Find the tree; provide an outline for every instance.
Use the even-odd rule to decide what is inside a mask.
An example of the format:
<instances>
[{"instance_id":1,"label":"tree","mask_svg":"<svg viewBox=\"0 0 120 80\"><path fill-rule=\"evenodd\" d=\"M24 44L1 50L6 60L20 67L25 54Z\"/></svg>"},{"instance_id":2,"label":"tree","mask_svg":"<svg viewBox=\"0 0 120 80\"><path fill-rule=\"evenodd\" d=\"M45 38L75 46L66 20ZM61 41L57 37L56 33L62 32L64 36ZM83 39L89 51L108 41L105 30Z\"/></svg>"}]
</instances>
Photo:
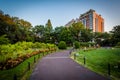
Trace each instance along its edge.
<instances>
[{"instance_id":1,"label":"tree","mask_svg":"<svg viewBox=\"0 0 120 80\"><path fill-rule=\"evenodd\" d=\"M7 35L5 36L9 39L11 43L15 43L19 41L31 41L32 40L32 36L30 35L32 35L30 30L32 26L31 23L22 19L20 19L17 17L12 17L8 14L4 14L1 10L0 13L0 30L1 28L0 32L0 36L5 35Z\"/></svg>"},{"instance_id":2,"label":"tree","mask_svg":"<svg viewBox=\"0 0 120 80\"><path fill-rule=\"evenodd\" d=\"M80 40L83 42L87 42L92 41L93 37L93 32L89 29L83 29L82 31L81 29L81 33Z\"/></svg>"},{"instance_id":3,"label":"tree","mask_svg":"<svg viewBox=\"0 0 120 80\"><path fill-rule=\"evenodd\" d=\"M96 43L102 46L111 46L111 34L110 34L106 32L103 33L97 32L94 33L94 38Z\"/></svg>"},{"instance_id":4,"label":"tree","mask_svg":"<svg viewBox=\"0 0 120 80\"><path fill-rule=\"evenodd\" d=\"M80 22L76 22L78 23L73 23L72 26L69 27L69 28L74 39L74 41L87 42L91 41L93 37L92 32L91 30L84 27L84 25Z\"/></svg>"},{"instance_id":5,"label":"tree","mask_svg":"<svg viewBox=\"0 0 120 80\"><path fill-rule=\"evenodd\" d=\"M110 31L112 35L112 44L115 46L119 41L120 43L120 25L115 26L112 30L113 31Z\"/></svg>"},{"instance_id":6,"label":"tree","mask_svg":"<svg viewBox=\"0 0 120 80\"><path fill-rule=\"evenodd\" d=\"M33 33L34 35L35 41L39 41L37 42L41 41L39 42L44 42L44 38L45 30L44 25L36 25L36 26L32 28Z\"/></svg>"},{"instance_id":7,"label":"tree","mask_svg":"<svg viewBox=\"0 0 120 80\"><path fill-rule=\"evenodd\" d=\"M52 24L49 18L45 26L45 31L44 38L46 43L51 43L52 41L52 36L51 38L53 31Z\"/></svg>"},{"instance_id":8,"label":"tree","mask_svg":"<svg viewBox=\"0 0 120 80\"><path fill-rule=\"evenodd\" d=\"M45 27L47 31L50 31L51 33L52 29L52 24L49 18L48 20Z\"/></svg>"},{"instance_id":9,"label":"tree","mask_svg":"<svg viewBox=\"0 0 120 80\"><path fill-rule=\"evenodd\" d=\"M11 18L9 18L11 17L4 14L0 14L0 36L6 34L8 34L6 33L10 30L8 29L12 29L15 28L11 26L15 25Z\"/></svg>"},{"instance_id":10,"label":"tree","mask_svg":"<svg viewBox=\"0 0 120 80\"><path fill-rule=\"evenodd\" d=\"M66 45L72 45L73 41L73 38L71 32L68 28L64 27L65 28L61 30L63 31L61 31L59 37L60 41L64 41L68 44Z\"/></svg>"},{"instance_id":11,"label":"tree","mask_svg":"<svg viewBox=\"0 0 120 80\"><path fill-rule=\"evenodd\" d=\"M81 32L84 28L84 25L80 22L76 22L78 23L73 23L69 28L71 32L73 37L75 40L75 41L79 41L80 40Z\"/></svg>"},{"instance_id":12,"label":"tree","mask_svg":"<svg viewBox=\"0 0 120 80\"><path fill-rule=\"evenodd\" d=\"M72 34L69 28L62 26L58 27L56 27L53 34L54 36L55 43L56 42L64 41L68 44L66 45L72 45L72 44L74 40L74 37L73 39Z\"/></svg>"},{"instance_id":13,"label":"tree","mask_svg":"<svg viewBox=\"0 0 120 80\"><path fill-rule=\"evenodd\" d=\"M56 42L60 42L60 35L63 30L64 30L64 26L59 26L61 27L56 27L54 30L54 38Z\"/></svg>"}]
</instances>

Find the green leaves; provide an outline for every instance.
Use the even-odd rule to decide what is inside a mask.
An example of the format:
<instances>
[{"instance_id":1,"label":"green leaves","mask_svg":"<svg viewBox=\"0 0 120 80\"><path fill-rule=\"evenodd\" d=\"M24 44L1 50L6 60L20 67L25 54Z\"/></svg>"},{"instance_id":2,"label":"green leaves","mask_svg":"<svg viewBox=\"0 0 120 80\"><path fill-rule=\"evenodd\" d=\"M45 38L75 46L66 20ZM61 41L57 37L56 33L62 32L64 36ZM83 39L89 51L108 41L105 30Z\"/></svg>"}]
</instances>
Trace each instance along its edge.
<instances>
[{"instance_id":1,"label":"green leaves","mask_svg":"<svg viewBox=\"0 0 120 80\"><path fill-rule=\"evenodd\" d=\"M24 56L28 54L32 55L33 50L34 51L38 51L42 49L42 50L49 49L49 51L54 49L54 51L57 47L53 44L48 44L36 42L35 43L29 42L24 42L26 41L22 42L19 42L15 44L1 45L0 48L0 64L2 62L3 63L9 59L15 59L19 57Z\"/></svg>"},{"instance_id":2,"label":"green leaves","mask_svg":"<svg viewBox=\"0 0 120 80\"><path fill-rule=\"evenodd\" d=\"M64 41L60 41L60 43L58 45L59 49L66 49L67 47L66 43Z\"/></svg>"},{"instance_id":3,"label":"green leaves","mask_svg":"<svg viewBox=\"0 0 120 80\"><path fill-rule=\"evenodd\" d=\"M46 30L51 31L52 29L52 25L50 20L49 18L46 24Z\"/></svg>"},{"instance_id":4,"label":"green leaves","mask_svg":"<svg viewBox=\"0 0 120 80\"><path fill-rule=\"evenodd\" d=\"M0 14L0 36L5 35L6 35L6 39L7 37L8 39L11 43L15 43L19 41L33 41L32 38L29 37L32 37L32 33L31 35L32 31L31 33L30 29L32 26L30 22L29 24L29 22L22 19L20 19L17 17L12 17L7 14ZM2 43L5 43L4 40L1 40L4 42L0 42ZM8 41L6 40L5 40L6 42Z\"/></svg>"},{"instance_id":5,"label":"green leaves","mask_svg":"<svg viewBox=\"0 0 120 80\"><path fill-rule=\"evenodd\" d=\"M0 35L0 45L4 44L8 44L10 42L8 38L6 38L6 35L2 35L1 37Z\"/></svg>"},{"instance_id":6,"label":"green leaves","mask_svg":"<svg viewBox=\"0 0 120 80\"><path fill-rule=\"evenodd\" d=\"M75 49L78 49L80 47L80 43L77 41L74 42Z\"/></svg>"},{"instance_id":7,"label":"green leaves","mask_svg":"<svg viewBox=\"0 0 120 80\"><path fill-rule=\"evenodd\" d=\"M119 41L120 43L120 25L118 25L114 27L111 32L112 34L112 41L113 45L116 45Z\"/></svg>"}]
</instances>

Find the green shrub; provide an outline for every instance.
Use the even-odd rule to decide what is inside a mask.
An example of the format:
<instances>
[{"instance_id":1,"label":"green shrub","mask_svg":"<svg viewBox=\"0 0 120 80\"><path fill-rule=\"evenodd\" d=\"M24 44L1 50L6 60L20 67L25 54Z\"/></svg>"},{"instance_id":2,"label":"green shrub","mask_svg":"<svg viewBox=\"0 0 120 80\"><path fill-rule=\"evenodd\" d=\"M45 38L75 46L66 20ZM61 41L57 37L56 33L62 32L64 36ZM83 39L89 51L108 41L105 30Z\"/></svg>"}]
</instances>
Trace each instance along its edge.
<instances>
[{"instance_id":1,"label":"green shrub","mask_svg":"<svg viewBox=\"0 0 120 80\"><path fill-rule=\"evenodd\" d=\"M92 47L97 43L88 42L80 42L80 47Z\"/></svg>"},{"instance_id":2,"label":"green shrub","mask_svg":"<svg viewBox=\"0 0 120 80\"><path fill-rule=\"evenodd\" d=\"M6 38L6 35L2 35L1 37L0 35L0 45L5 44L9 44L9 42L10 42L8 38Z\"/></svg>"},{"instance_id":3,"label":"green shrub","mask_svg":"<svg viewBox=\"0 0 120 80\"><path fill-rule=\"evenodd\" d=\"M115 47L120 48L120 42L118 42Z\"/></svg>"},{"instance_id":4,"label":"green shrub","mask_svg":"<svg viewBox=\"0 0 120 80\"><path fill-rule=\"evenodd\" d=\"M42 47L41 44L42 43L36 42L33 44L33 48L41 48Z\"/></svg>"},{"instance_id":5,"label":"green shrub","mask_svg":"<svg viewBox=\"0 0 120 80\"><path fill-rule=\"evenodd\" d=\"M30 57L39 53L46 52L46 53L54 51L57 49L57 46L53 44L48 44L36 42L36 43L31 42L27 42L23 41L25 42L18 42L15 44L0 45L0 70L5 69L11 68L17 65L23 61L24 60ZM8 67L7 63L8 65L8 63L13 66L9 67Z\"/></svg>"},{"instance_id":6,"label":"green shrub","mask_svg":"<svg viewBox=\"0 0 120 80\"><path fill-rule=\"evenodd\" d=\"M77 41L76 42L75 40L74 45L77 50L80 46L80 43Z\"/></svg>"},{"instance_id":7,"label":"green shrub","mask_svg":"<svg viewBox=\"0 0 120 80\"><path fill-rule=\"evenodd\" d=\"M64 41L60 41L59 45L58 43L58 48L61 49L66 49L67 47L66 43Z\"/></svg>"}]
</instances>

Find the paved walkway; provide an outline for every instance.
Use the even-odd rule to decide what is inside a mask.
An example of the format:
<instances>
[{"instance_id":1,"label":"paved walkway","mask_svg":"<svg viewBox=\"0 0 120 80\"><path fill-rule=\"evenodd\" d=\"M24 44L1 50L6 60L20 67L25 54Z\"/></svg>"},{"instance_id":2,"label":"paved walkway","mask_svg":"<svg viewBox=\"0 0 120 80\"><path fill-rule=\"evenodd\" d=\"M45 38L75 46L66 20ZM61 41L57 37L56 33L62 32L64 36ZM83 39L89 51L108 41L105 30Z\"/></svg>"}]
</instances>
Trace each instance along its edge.
<instances>
[{"instance_id":1,"label":"paved walkway","mask_svg":"<svg viewBox=\"0 0 120 80\"><path fill-rule=\"evenodd\" d=\"M71 59L69 57L69 50L65 50L67 51L58 52L54 54L51 54L45 57L41 60L39 61L34 70L30 78L30 80L107 80L106 78L91 71L78 64Z\"/></svg>"}]
</instances>

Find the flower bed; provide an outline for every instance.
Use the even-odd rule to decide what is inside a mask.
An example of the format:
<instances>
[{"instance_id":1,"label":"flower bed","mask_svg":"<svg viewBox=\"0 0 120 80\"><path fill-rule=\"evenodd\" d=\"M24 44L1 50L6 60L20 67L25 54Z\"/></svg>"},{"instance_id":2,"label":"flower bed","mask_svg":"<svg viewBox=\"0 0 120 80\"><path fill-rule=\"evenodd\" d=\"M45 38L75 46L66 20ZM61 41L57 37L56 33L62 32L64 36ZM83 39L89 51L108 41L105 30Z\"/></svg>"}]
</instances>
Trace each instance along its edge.
<instances>
[{"instance_id":1,"label":"flower bed","mask_svg":"<svg viewBox=\"0 0 120 80\"><path fill-rule=\"evenodd\" d=\"M37 43L27 42L19 42L15 44L3 45L0 46L0 70L3 70L12 68L16 66L25 60L32 56L42 53L47 53L53 51L54 51L58 48L53 44L49 44L41 43L35 42Z\"/></svg>"}]
</instances>

